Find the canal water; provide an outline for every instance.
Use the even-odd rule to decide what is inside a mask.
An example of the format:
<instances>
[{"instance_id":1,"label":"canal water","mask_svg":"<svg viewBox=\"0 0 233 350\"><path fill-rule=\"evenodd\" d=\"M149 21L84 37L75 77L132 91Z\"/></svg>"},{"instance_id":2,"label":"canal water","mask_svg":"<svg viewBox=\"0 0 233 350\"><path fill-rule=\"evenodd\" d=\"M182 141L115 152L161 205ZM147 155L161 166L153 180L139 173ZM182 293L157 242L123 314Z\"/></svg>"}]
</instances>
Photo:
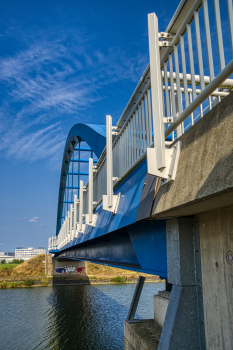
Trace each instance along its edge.
<instances>
[{"instance_id":1,"label":"canal water","mask_svg":"<svg viewBox=\"0 0 233 350\"><path fill-rule=\"evenodd\" d=\"M126 318L136 284L124 284L122 285L95 285L63 286L10 289L0 290L0 350L32 350L36 349L41 350L49 349L56 350L123 350L123 323ZM153 318L153 296L160 290L164 290L164 283L145 283L143 289L136 316L138 318Z\"/></svg>"}]
</instances>

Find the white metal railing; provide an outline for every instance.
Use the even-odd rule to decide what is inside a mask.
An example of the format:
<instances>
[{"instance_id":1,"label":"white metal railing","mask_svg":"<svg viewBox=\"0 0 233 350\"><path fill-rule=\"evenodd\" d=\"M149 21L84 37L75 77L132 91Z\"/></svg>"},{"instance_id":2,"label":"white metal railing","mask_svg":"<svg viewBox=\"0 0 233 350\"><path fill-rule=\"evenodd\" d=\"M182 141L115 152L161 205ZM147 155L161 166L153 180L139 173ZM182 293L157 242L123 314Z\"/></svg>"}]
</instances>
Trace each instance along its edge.
<instances>
[{"instance_id":1,"label":"white metal railing","mask_svg":"<svg viewBox=\"0 0 233 350\"><path fill-rule=\"evenodd\" d=\"M222 28L219 0L210 0L208 5L207 0L182 0L165 33L158 33L158 22L155 14L148 14L150 62L126 107L115 128L111 129L113 134L112 153L112 165L107 161L105 148L97 163L94 175L90 174L89 181L83 191L80 191L80 201L75 198L74 203L63 223L58 236L49 238L49 247L61 249L65 244L77 236L78 232L83 232L84 228L83 218L87 224L95 225L91 218L93 206L101 202L104 194L112 195L112 187L107 185L111 181L116 185L144 159L149 159L148 167L154 174L165 178L166 182L174 179L175 173L174 167L177 162L180 136L219 101L230 93L233 88L233 79L228 79L233 72L233 63L232 56L227 58L228 64L225 64L226 59L224 51ZM228 16L229 38L229 44L233 53L233 19L232 0L226 0L226 5ZM217 40L215 47L215 55L213 55L211 32L216 32ZM214 10L215 22L209 20L209 7ZM167 164L168 153L170 158L174 157L172 170ZM203 42L206 43L206 50L203 50ZM170 140L165 140L170 134ZM110 173L110 179L106 176ZM208 71L208 75L203 73Z\"/></svg>"}]
</instances>

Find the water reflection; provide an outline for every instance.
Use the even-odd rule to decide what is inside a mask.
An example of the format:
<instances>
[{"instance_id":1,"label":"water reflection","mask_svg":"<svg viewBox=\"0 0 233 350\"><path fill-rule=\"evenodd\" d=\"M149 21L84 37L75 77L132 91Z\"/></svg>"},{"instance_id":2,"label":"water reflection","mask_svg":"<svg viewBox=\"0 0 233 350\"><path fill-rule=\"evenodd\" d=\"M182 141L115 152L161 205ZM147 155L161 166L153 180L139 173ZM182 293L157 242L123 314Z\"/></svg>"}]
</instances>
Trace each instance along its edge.
<instances>
[{"instance_id":1,"label":"water reflection","mask_svg":"<svg viewBox=\"0 0 233 350\"><path fill-rule=\"evenodd\" d=\"M92 350L108 350L123 349L123 323L126 318L135 287L135 283L127 285L101 285L95 286L91 285L71 286L55 286L51 288L41 288L2 290L0 292L0 310L1 320L0 349L9 350L15 349L20 350L48 349L59 350ZM164 289L164 283L151 283L145 284L141 298L137 317L149 318L153 318L153 301L152 297L159 290Z\"/></svg>"}]
</instances>

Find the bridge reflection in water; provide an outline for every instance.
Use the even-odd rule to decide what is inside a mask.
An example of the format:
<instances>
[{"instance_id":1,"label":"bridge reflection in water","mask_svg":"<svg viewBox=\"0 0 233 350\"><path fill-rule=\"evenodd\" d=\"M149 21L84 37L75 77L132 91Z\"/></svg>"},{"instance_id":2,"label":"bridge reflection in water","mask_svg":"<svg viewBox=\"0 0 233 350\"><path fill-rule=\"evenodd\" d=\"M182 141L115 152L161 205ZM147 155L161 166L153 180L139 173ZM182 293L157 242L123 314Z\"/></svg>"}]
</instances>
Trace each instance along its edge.
<instances>
[{"instance_id":1,"label":"bridge reflection in water","mask_svg":"<svg viewBox=\"0 0 233 350\"><path fill-rule=\"evenodd\" d=\"M2 331L0 335L1 349L8 350L16 349L19 350L46 350L50 349L55 350L98 350L109 349L114 350L123 349L123 323L126 318L131 299L135 287L134 283L125 285L106 285L92 286L88 285L70 286L59 286L43 288L11 289L1 291L0 311L1 315L1 324L4 325L4 332ZM137 316L145 318L152 318L152 295L156 293L160 289L164 289L164 283L147 283L142 294ZM5 313L5 305L9 305Z\"/></svg>"}]
</instances>

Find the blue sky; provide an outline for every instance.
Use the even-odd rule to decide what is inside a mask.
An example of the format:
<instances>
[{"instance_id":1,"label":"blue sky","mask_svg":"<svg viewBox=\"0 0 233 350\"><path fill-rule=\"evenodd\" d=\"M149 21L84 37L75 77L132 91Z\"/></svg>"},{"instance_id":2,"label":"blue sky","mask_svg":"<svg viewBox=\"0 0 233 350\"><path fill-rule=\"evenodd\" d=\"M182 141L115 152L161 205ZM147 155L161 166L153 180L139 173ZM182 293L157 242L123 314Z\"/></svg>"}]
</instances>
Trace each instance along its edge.
<instances>
[{"instance_id":1,"label":"blue sky","mask_svg":"<svg viewBox=\"0 0 233 350\"><path fill-rule=\"evenodd\" d=\"M13 251L18 246L29 247L47 246L47 238L55 234L59 180L64 145L68 132L73 125L79 122L104 124L107 113L113 117L113 125L118 120L149 61L149 55L147 25L147 13L155 12L159 19L159 30L164 32L179 3L179 0L116 1L106 0L84 2L79 0L73 1L53 1L1 0L0 7L0 149L1 170L0 175L0 251ZM227 20L226 1L220 2L226 65L232 58ZM211 34L216 73L219 71L216 32L212 30ZM213 1L209 0L210 10L210 23L214 23ZM202 35L203 53L206 53L206 42ZM204 64L204 73L208 75L208 67ZM204 15L200 10L200 20ZM199 69L195 64L195 73ZM204 33L203 23L201 29Z\"/></svg>"},{"instance_id":2,"label":"blue sky","mask_svg":"<svg viewBox=\"0 0 233 350\"><path fill-rule=\"evenodd\" d=\"M111 114L115 123L120 116L136 85L149 61L147 26L147 13L158 12L160 31L165 30L177 6L180 1L93 1L20 1L2 0L0 6L0 131L1 138L0 147L1 166L0 181L0 251L13 251L17 246L28 247L47 246L47 238L55 233L58 191L60 172L64 143L69 130L77 122L104 123L106 114Z\"/></svg>"}]
</instances>

